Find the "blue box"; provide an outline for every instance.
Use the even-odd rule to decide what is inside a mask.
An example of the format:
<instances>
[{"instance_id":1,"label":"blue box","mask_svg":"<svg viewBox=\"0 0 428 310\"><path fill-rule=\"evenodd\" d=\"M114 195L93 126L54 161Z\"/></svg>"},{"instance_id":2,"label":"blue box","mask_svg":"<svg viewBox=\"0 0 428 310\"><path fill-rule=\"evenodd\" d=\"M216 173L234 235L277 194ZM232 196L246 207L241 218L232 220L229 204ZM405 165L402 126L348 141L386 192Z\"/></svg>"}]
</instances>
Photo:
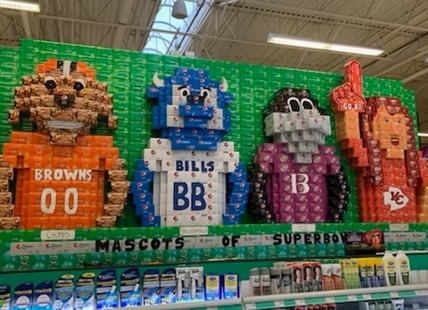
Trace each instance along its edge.
<instances>
[{"instance_id":1,"label":"blue box","mask_svg":"<svg viewBox=\"0 0 428 310\"><path fill-rule=\"evenodd\" d=\"M155 215L155 208L153 204L151 203L148 203L144 204L140 204L135 207L136 211L135 215L136 214L138 216L143 216L148 217L154 215Z\"/></svg>"},{"instance_id":2,"label":"blue box","mask_svg":"<svg viewBox=\"0 0 428 310\"><path fill-rule=\"evenodd\" d=\"M156 216L142 216L142 222L141 220L142 226L143 227L160 227L161 221L161 217L158 215L154 215Z\"/></svg>"},{"instance_id":3,"label":"blue box","mask_svg":"<svg viewBox=\"0 0 428 310\"><path fill-rule=\"evenodd\" d=\"M229 214L224 214L223 217L223 225L235 225L240 223L240 217L239 215Z\"/></svg>"},{"instance_id":4,"label":"blue box","mask_svg":"<svg viewBox=\"0 0 428 310\"><path fill-rule=\"evenodd\" d=\"M138 192L133 195L133 204L136 205L141 205L145 204L152 203L153 199L153 197L152 193L148 192Z\"/></svg>"}]
</instances>

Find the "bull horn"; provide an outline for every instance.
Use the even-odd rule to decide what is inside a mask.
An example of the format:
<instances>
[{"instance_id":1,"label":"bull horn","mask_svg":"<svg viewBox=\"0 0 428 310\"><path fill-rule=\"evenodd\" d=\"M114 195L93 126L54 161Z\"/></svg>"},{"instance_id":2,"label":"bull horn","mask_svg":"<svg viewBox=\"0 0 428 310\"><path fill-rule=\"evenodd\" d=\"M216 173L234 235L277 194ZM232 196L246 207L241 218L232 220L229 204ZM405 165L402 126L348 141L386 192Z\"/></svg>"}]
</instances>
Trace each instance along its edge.
<instances>
[{"instance_id":1,"label":"bull horn","mask_svg":"<svg viewBox=\"0 0 428 310\"><path fill-rule=\"evenodd\" d=\"M220 90L223 92L227 92L228 86L227 80L223 77L222 76L220 86Z\"/></svg>"},{"instance_id":2,"label":"bull horn","mask_svg":"<svg viewBox=\"0 0 428 310\"><path fill-rule=\"evenodd\" d=\"M162 81L158 76L158 72L155 72L153 78L153 82L155 86L159 87L163 87L164 86L164 82L163 78Z\"/></svg>"}]
</instances>

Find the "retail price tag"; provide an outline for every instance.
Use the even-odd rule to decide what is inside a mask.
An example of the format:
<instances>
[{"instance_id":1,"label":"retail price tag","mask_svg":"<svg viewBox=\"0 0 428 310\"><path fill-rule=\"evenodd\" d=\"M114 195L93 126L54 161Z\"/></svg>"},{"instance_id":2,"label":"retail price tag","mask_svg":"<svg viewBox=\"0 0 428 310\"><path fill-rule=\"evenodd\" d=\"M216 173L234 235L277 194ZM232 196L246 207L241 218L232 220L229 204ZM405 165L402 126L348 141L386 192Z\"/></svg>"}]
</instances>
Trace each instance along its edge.
<instances>
[{"instance_id":1,"label":"retail price tag","mask_svg":"<svg viewBox=\"0 0 428 310\"><path fill-rule=\"evenodd\" d=\"M292 224L292 232L315 232L316 230L316 224Z\"/></svg>"},{"instance_id":2,"label":"retail price tag","mask_svg":"<svg viewBox=\"0 0 428 310\"><path fill-rule=\"evenodd\" d=\"M302 306L306 305L306 303L304 299L296 299L295 301L295 305L298 306Z\"/></svg>"},{"instance_id":3,"label":"retail price tag","mask_svg":"<svg viewBox=\"0 0 428 310\"><path fill-rule=\"evenodd\" d=\"M398 298L399 296L398 292L390 292L390 296L393 298Z\"/></svg>"},{"instance_id":4,"label":"retail price tag","mask_svg":"<svg viewBox=\"0 0 428 310\"><path fill-rule=\"evenodd\" d=\"M371 294L362 294L363 299L364 301L369 300L373 299L372 298Z\"/></svg>"},{"instance_id":5,"label":"retail price tag","mask_svg":"<svg viewBox=\"0 0 428 310\"><path fill-rule=\"evenodd\" d=\"M335 303L335 298L333 297L325 297L326 304L327 303Z\"/></svg>"},{"instance_id":6,"label":"retail price tag","mask_svg":"<svg viewBox=\"0 0 428 310\"><path fill-rule=\"evenodd\" d=\"M348 295L347 298L348 296L348 301L357 301L357 296L355 295Z\"/></svg>"},{"instance_id":7,"label":"retail price tag","mask_svg":"<svg viewBox=\"0 0 428 310\"><path fill-rule=\"evenodd\" d=\"M403 232L404 231L409 231L409 225L407 224L390 224L389 226L389 230L392 231L399 231Z\"/></svg>"},{"instance_id":8,"label":"retail price tag","mask_svg":"<svg viewBox=\"0 0 428 310\"><path fill-rule=\"evenodd\" d=\"M257 308L255 303L249 303L251 304L246 304L245 307L246 310L256 310Z\"/></svg>"},{"instance_id":9,"label":"retail price tag","mask_svg":"<svg viewBox=\"0 0 428 310\"><path fill-rule=\"evenodd\" d=\"M285 306L284 301L275 301L274 303L274 307L277 308L283 307Z\"/></svg>"},{"instance_id":10,"label":"retail price tag","mask_svg":"<svg viewBox=\"0 0 428 310\"><path fill-rule=\"evenodd\" d=\"M207 307L207 310L218 310L218 308L216 307Z\"/></svg>"},{"instance_id":11,"label":"retail price tag","mask_svg":"<svg viewBox=\"0 0 428 310\"><path fill-rule=\"evenodd\" d=\"M208 227L204 226L196 226L194 227L180 227L180 235L185 236L197 236L208 235L209 231Z\"/></svg>"},{"instance_id":12,"label":"retail price tag","mask_svg":"<svg viewBox=\"0 0 428 310\"><path fill-rule=\"evenodd\" d=\"M428 290L416 290L415 293L416 296L428 296Z\"/></svg>"}]
</instances>

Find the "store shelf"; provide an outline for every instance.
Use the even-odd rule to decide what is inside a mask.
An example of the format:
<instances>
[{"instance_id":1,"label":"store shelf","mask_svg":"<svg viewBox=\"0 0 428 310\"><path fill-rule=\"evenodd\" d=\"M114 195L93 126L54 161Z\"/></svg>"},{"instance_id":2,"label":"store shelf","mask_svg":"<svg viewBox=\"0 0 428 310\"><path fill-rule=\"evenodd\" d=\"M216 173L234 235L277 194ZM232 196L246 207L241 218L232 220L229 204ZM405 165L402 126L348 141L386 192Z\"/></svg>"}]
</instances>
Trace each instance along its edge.
<instances>
[{"instance_id":1,"label":"store shelf","mask_svg":"<svg viewBox=\"0 0 428 310\"><path fill-rule=\"evenodd\" d=\"M136 307L132 310L164 310L181 309L204 310L242 310L242 300L239 298L236 299L200 302L182 303L164 305L148 306Z\"/></svg>"},{"instance_id":2,"label":"store shelf","mask_svg":"<svg viewBox=\"0 0 428 310\"><path fill-rule=\"evenodd\" d=\"M428 296L428 284L424 284L422 285L414 285L391 287L387 287L360 289L315 292L305 293L299 293L252 297L244 297L243 300L245 310L266 309L285 307L331 303L341 303L395 298L399 298L421 296Z\"/></svg>"}]
</instances>

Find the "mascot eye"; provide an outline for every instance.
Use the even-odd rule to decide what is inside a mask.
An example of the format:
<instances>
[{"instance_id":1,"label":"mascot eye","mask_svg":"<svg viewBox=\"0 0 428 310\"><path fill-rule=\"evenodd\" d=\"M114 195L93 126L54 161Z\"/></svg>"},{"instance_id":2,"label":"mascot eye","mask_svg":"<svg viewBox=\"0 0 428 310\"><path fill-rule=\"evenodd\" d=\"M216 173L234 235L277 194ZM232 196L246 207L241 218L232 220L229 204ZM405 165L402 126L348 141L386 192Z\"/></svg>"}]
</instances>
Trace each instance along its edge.
<instances>
[{"instance_id":1,"label":"mascot eye","mask_svg":"<svg viewBox=\"0 0 428 310\"><path fill-rule=\"evenodd\" d=\"M389 118L384 118L384 122L387 123L389 122Z\"/></svg>"},{"instance_id":2,"label":"mascot eye","mask_svg":"<svg viewBox=\"0 0 428 310\"><path fill-rule=\"evenodd\" d=\"M79 92L85 88L85 81L82 79L78 79L74 84L73 88L78 92Z\"/></svg>"},{"instance_id":3,"label":"mascot eye","mask_svg":"<svg viewBox=\"0 0 428 310\"><path fill-rule=\"evenodd\" d=\"M184 88L180 89L180 92L181 96L186 97L189 95L190 95L190 93L188 89L187 88Z\"/></svg>"},{"instance_id":4,"label":"mascot eye","mask_svg":"<svg viewBox=\"0 0 428 310\"><path fill-rule=\"evenodd\" d=\"M400 124L401 124L402 120L401 122L401 119L397 119L397 123Z\"/></svg>"},{"instance_id":5,"label":"mascot eye","mask_svg":"<svg viewBox=\"0 0 428 310\"><path fill-rule=\"evenodd\" d=\"M314 107L314 105L311 99L307 98L303 98L301 101L301 105L302 105L304 110L312 110Z\"/></svg>"},{"instance_id":6,"label":"mascot eye","mask_svg":"<svg viewBox=\"0 0 428 310\"><path fill-rule=\"evenodd\" d=\"M201 89L200 94L200 96L206 97L205 98L209 96L210 92L210 89L203 88L205 89Z\"/></svg>"},{"instance_id":7,"label":"mascot eye","mask_svg":"<svg viewBox=\"0 0 428 310\"><path fill-rule=\"evenodd\" d=\"M55 89L57 85L55 79L52 77L50 76L45 78L44 83L45 87L49 90Z\"/></svg>"}]
</instances>

